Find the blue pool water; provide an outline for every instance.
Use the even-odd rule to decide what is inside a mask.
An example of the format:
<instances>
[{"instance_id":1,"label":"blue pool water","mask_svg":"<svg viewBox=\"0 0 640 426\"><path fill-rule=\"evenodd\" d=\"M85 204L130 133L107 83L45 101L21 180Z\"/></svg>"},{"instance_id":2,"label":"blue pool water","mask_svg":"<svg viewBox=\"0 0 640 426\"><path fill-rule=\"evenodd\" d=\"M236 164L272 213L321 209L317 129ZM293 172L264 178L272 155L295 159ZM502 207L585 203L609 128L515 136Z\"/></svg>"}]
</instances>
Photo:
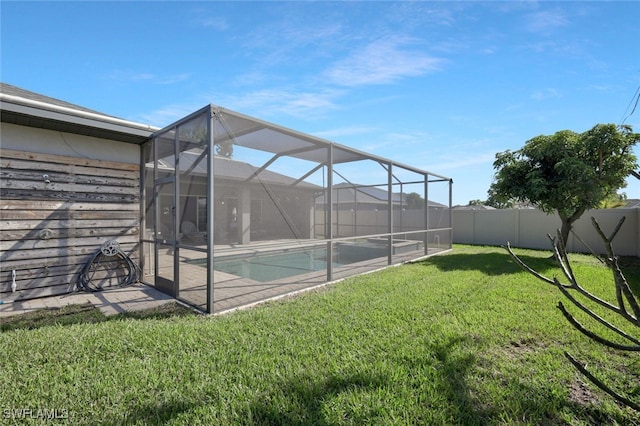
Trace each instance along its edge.
<instances>
[{"instance_id":1,"label":"blue pool water","mask_svg":"<svg viewBox=\"0 0 640 426\"><path fill-rule=\"evenodd\" d=\"M275 280L313 272L326 270L327 266L326 254L327 250L323 248L309 248L271 254L266 253L248 257L230 259L226 260L216 259L214 263L215 270L261 282L267 282ZM334 267L370 259L386 256L386 249L384 245L378 244L355 244L343 243L338 244L334 252ZM206 259L198 259L190 262L206 267Z\"/></svg>"},{"instance_id":2,"label":"blue pool water","mask_svg":"<svg viewBox=\"0 0 640 426\"><path fill-rule=\"evenodd\" d=\"M214 264L215 271L216 270L228 273L261 282L267 282L278 279L290 277L311 272L325 270L327 266L326 257L326 249L314 249L306 251L299 251L275 254L268 255L268 254L259 255L248 258L225 260L217 260Z\"/></svg>"}]
</instances>

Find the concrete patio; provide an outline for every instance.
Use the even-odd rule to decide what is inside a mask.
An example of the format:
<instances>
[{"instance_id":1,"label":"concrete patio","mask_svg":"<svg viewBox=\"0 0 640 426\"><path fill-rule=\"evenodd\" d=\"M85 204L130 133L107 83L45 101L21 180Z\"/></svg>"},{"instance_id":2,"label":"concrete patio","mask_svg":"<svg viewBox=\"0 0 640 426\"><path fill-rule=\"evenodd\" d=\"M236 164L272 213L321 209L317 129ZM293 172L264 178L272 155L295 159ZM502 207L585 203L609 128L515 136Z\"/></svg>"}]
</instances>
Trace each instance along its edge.
<instances>
[{"instance_id":1,"label":"concrete patio","mask_svg":"<svg viewBox=\"0 0 640 426\"><path fill-rule=\"evenodd\" d=\"M99 309L106 315L112 315L124 312L128 312L155 308L175 300L171 297L145 284L138 283L130 286L110 288L100 292L86 292L82 291L61 295L27 300L23 301L7 302L0 304L0 319L15 315L23 314L42 309L55 309L69 305L90 303Z\"/></svg>"}]
</instances>

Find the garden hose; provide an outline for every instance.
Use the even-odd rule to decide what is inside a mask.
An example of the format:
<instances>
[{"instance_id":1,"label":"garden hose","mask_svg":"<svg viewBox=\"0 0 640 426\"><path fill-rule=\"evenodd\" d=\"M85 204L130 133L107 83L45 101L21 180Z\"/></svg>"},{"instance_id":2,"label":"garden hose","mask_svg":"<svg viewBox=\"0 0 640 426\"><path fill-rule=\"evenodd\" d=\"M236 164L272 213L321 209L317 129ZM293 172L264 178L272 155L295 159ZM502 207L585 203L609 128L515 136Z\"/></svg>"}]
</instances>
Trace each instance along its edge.
<instances>
[{"instance_id":1,"label":"garden hose","mask_svg":"<svg viewBox=\"0 0 640 426\"><path fill-rule=\"evenodd\" d=\"M102 244L101 248L96 251L82 269L78 278L78 288L86 291L95 292L103 290L102 284L97 284L93 283L93 277L95 274L97 265L104 260L114 260L112 258L124 262L128 271L127 275L117 286L127 286L139 281L141 274L141 269L120 247L118 241L114 240L109 240Z\"/></svg>"}]
</instances>

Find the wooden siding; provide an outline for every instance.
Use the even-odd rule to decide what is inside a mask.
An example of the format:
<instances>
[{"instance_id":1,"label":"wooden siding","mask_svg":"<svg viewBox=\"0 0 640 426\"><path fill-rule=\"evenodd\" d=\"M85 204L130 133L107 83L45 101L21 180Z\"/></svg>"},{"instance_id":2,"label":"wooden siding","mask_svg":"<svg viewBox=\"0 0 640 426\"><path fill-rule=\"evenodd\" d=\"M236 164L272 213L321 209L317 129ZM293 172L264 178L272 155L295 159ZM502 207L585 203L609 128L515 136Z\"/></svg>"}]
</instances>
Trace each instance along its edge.
<instances>
[{"instance_id":1,"label":"wooden siding","mask_svg":"<svg viewBox=\"0 0 640 426\"><path fill-rule=\"evenodd\" d=\"M0 153L0 301L23 300L32 298L66 293L76 290L79 273L105 241L117 240L122 248L135 262L139 261L139 232L140 170L137 164L124 163L2 149ZM122 262L108 261L97 268L92 282L107 286L119 283L128 274ZM12 273L15 269L17 292L11 292Z\"/></svg>"}]
</instances>

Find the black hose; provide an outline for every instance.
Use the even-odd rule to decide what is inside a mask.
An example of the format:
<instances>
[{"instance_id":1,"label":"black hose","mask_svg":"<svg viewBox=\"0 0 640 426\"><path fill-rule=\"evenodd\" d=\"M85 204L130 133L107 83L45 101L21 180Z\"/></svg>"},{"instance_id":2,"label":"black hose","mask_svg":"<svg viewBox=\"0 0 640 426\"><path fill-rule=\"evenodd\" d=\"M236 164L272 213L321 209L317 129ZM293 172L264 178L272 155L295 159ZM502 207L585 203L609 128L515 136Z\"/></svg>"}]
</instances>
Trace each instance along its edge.
<instances>
[{"instance_id":1,"label":"black hose","mask_svg":"<svg viewBox=\"0 0 640 426\"><path fill-rule=\"evenodd\" d=\"M94 263L99 263L104 259L110 259L114 258L125 263L128 273L121 282L118 283L118 286L127 286L132 284L138 282L141 276L141 269L128 255L121 250L117 241L108 241L103 244L101 248L95 252L87 263L83 267L78 278L78 288L86 291L97 292L103 290L102 284L97 284L93 283L93 276L96 271L91 269Z\"/></svg>"}]
</instances>

